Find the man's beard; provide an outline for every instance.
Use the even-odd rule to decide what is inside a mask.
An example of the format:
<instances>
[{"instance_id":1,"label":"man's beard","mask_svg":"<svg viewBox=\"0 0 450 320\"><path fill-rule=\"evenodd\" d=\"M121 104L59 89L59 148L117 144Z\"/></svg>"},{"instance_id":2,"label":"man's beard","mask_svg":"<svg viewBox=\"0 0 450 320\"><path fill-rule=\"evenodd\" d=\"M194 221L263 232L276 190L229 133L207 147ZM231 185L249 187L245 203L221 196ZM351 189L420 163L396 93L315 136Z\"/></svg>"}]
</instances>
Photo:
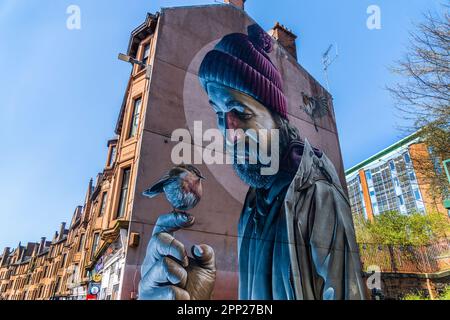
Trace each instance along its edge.
<instances>
[{"instance_id":1,"label":"man's beard","mask_svg":"<svg viewBox=\"0 0 450 320\"><path fill-rule=\"evenodd\" d=\"M245 146L245 150L247 158L244 163L239 163L237 155L238 151L235 149L233 168L236 173L241 180L248 185L256 189L260 189L265 187L275 180L276 175L262 175L262 168L271 168L271 163L267 164L262 164L260 160L257 151L253 156L256 160L257 164L250 164L248 159L252 157L247 143ZM281 140L279 146L279 155L282 155L288 144L290 140L289 134L282 129L280 138ZM259 144L256 149L259 150Z\"/></svg>"},{"instance_id":2,"label":"man's beard","mask_svg":"<svg viewBox=\"0 0 450 320\"><path fill-rule=\"evenodd\" d=\"M263 188L273 181L274 177L273 175L261 175L261 169L265 167L270 167L270 165L264 165L259 163L257 164L251 164L247 163L243 164L239 164L235 162L233 165L234 170L241 180L248 185L254 188L259 189Z\"/></svg>"}]
</instances>

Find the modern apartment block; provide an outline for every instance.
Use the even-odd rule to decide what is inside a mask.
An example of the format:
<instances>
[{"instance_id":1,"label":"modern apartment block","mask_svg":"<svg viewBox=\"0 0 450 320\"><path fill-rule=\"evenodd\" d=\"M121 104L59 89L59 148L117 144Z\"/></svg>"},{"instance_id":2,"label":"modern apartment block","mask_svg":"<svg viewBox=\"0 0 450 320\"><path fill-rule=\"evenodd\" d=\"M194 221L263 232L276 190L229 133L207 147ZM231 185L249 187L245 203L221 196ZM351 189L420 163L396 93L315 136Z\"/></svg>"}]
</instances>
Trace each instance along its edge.
<instances>
[{"instance_id":1,"label":"modern apartment block","mask_svg":"<svg viewBox=\"0 0 450 320\"><path fill-rule=\"evenodd\" d=\"M141 268L154 225L160 215L171 212L172 208L163 197L148 199L142 196L143 192L173 166L171 158L172 151L179 141L171 141L172 133L179 128L193 131L193 123L201 118L204 130L216 127L216 118L198 78L199 65L206 54L225 36L235 33L246 34L249 27L257 23L244 11L244 0L226 0L223 4L169 8L163 8L160 13L147 14L145 21L132 32L124 60L129 60L133 65L116 124L115 137L108 142L105 166L95 179L89 182L83 205L76 208L68 229L60 232L51 243L44 241L26 248L21 246L12 251L5 250L1 259L0 280L0 297L4 299L122 299L137 299ZM237 226L248 187L234 173L230 166L201 163L197 165L207 179L202 200L191 213L196 217L196 225L190 229L177 232L175 236L189 248L194 244L206 243L215 249L218 272L214 294L214 299L236 299L238 291L237 252ZM274 49L269 58L283 75L284 91L288 101L287 110L290 122L299 128L302 138L307 138L311 145L325 152L336 168L342 184L346 184L331 95L298 62L295 35L278 22L268 33L272 38ZM326 97L330 102L328 115L315 120L299 106L303 95ZM206 150L203 141L188 141L193 153ZM30 284L34 293L25 295ZM17 282L22 291L14 292ZM28 274L34 279L28 284Z\"/></svg>"},{"instance_id":2,"label":"modern apartment block","mask_svg":"<svg viewBox=\"0 0 450 320\"><path fill-rule=\"evenodd\" d=\"M425 162L429 162L437 171L441 170L439 161L433 159L427 146L421 142L417 134L412 134L346 171L347 186L353 214L371 220L378 215L390 211L397 211L403 214L438 212L449 214L442 204L442 199L435 199L430 194L430 188L426 178L419 168Z\"/></svg>"}]
</instances>

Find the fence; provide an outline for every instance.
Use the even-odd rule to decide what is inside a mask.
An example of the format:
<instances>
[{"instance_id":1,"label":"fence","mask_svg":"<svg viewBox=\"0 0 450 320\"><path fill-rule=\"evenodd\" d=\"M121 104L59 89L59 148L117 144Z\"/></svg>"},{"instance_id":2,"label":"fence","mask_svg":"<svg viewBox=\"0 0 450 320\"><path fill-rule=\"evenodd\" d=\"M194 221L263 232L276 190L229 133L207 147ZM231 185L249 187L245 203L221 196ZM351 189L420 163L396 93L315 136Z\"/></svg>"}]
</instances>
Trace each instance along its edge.
<instances>
[{"instance_id":1,"label":"fence","mask_svg":"<svg viewBox=\"0 0 450 320\"><path fill-rule=\"evenodd\" d=\"M368 267L374 265L380 267L382 272L397 273L433 273L450 270L450 239L445 239L430 245L416 247L412 246L383 245L369 244L360 244L360 252L363 270L366 271Z\"/></svg>"}]
</instances>

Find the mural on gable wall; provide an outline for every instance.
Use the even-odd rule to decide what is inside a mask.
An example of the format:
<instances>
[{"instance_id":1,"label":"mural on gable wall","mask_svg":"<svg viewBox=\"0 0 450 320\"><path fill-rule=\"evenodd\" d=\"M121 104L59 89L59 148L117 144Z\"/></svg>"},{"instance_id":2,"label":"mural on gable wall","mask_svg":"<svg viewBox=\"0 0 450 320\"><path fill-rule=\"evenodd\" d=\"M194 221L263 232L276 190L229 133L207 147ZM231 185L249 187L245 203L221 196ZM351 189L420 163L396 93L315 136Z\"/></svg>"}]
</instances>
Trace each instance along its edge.
<instances>
[{"instance_id":1,"label":"mural on gable wall","mask_svg":"<svg viewBox=\"0 0 450 320\"><path fill-rule=\"evenodd\" d=\"M317 85L309 95L300 90L294 94L302 100L291 101L292 91L286 92L286 79L272 60L274 40L256 24L248 24L247 33L231 33L203 48L194 58L189 68L198 72L187 72L184 90L184 107L187 123L192 133L194 121L201 121L203 126L218 129L222 134L226 149L222 150L232 161L218 170L218 164L206 166L212 175L242 206L237 227L237 247L239 287L239 299L265 300L364 299L365 294L350 208L335 165L321 145L311 145L303 130L292 122L289 105L296 105L303 113L303 123L309 118L309 135L319 134L324 122L335 126L329 94ZM208 186L199 170L195 168L177 167L145 194L152 197L164 193L174 209L172 213L159 215L140 270L139 299L210 299L215 289L217 268L216 257L219 253L208 243L192 246L191 257L187 256L183 242L178 239L176 231L195 227L197 216L184 212L194 207ZM278 164L273 174L262 174L262 169L271 167L276 152ZM226 180L231 173L241 180L241 184L233 184ZM265 133L277 130L277 135L268 135L261 141L260 131ZM269 162L263 161L261 153L271 156ZM203 95L192 95L201 88ZM332 158L341 160L339 155L333 154ZM198 103L200 97L205 101Z\"/></svg>"}]
</instances>

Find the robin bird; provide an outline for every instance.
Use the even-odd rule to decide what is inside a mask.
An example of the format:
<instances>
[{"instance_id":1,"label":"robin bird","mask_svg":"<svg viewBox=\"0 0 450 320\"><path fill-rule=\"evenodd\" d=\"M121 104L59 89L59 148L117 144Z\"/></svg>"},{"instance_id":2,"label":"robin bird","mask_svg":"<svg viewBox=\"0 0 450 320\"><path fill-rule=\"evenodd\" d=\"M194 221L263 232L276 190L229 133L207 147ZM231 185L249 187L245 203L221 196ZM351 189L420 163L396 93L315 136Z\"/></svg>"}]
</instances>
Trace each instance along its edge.
<instances>
[{"instance_id":1,"label":"robin bird","mask_svg":"<svg viewBox=\"0 0 450 320\"><path fill-rule=\"evenodd\" d=\"M203 193L202 184L202 180L206 180L198 169L191 165L180 165L173 168L154 185L149 189L143 192L143 195L150 198L153 198L162 193L164 193L168 201L172 206L175 212L183 212L194 208L199 202Z\"/></svg>"},{"instance_id":2,"label":"robin bird","mask_svg":"<svg viewBox=\"0 0 450 320\"><path fill-rule=\"evenodd\" d=\"M302 92L302 97L304 105L303 110L310 116L313 121L316 131L319 131L316 120L321 118L325 116L329 113L330 109L328 99L324 96L311 97Z\"/></svg>"}]
</instances>

